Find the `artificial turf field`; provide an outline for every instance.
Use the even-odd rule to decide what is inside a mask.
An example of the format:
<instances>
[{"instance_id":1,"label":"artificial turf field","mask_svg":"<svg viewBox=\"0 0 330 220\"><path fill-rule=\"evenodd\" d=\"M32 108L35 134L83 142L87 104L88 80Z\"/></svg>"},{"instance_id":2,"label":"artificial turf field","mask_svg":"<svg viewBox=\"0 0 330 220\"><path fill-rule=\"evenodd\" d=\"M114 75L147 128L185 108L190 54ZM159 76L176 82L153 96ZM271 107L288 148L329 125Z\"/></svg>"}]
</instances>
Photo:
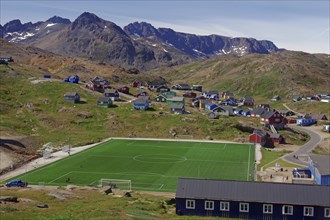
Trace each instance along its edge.
<instances>
[{"instance_id":1,"label":"artificial turf field","mask_svg":"<svg viewBox=\"0 0 330 220\"><path fill-rule=\"evenodd\" d=\"M139 140L132 140L115 139L106 142L48 165L19 176L15 177L28 182L33 185L39 184L50 185L65 185L69 184L80 185L94 185L101 179L118 179L131 180L133 190L163 191L172 192L176 190L177 181L178 177L204 178L211 179L246 180L253 180L254 172L255 150L253 145L249 144L239 144L217 143L165 141ZM70 177L70 183L66 182Z\"/></svg>"}]
</instances>

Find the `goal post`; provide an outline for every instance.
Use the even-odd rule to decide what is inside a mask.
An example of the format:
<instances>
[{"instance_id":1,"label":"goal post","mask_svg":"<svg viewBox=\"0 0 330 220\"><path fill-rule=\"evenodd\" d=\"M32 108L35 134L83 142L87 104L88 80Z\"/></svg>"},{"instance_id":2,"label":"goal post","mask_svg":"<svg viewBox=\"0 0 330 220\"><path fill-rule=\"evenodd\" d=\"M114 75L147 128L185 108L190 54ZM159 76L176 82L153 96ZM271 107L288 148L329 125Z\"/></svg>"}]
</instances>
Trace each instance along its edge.
<instances>
[{"instance_id":1,"label":"goal post","mask_svg":"<svg viewBox=\"0 0 330 220\"><path fill-rule=\"evenodd\" d=\"M101 179L99 182L99 187L110 187L114 189L124 190L131 191L131 185L132 187L131 180L115 179Z\"/></svg>"},{"instance_id":2,"label":"goal post","mask_svg":"<svg viewBox=\"0 0 330 220\"><path fill-rule=\"evenodd\" d=\"M44 159L48 159L48 158L52 157L53 150L49 148L46 148L43 152L43 157Z\"/></svg>"}]
</instances>

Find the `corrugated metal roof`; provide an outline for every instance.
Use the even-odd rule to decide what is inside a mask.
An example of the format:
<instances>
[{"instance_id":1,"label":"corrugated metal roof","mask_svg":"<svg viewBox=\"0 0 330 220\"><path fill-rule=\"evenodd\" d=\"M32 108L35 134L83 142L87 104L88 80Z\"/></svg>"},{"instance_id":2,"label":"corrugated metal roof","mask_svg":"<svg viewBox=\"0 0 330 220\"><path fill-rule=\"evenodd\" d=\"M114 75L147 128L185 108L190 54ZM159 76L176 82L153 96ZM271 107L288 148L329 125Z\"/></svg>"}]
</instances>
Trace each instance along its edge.
<instances>
[{"instance_id":1,"label":"corrugated metal roof","mask_svg":"<svg viewBox=\"0 0 330 220\"><path fill-rule=\"evenodd\" d=\"M176 194L176 198L207 199L214 200L235 201L258 202L264 203L283 204L300 205L321 206L330 207L330 186L318 185L291 184L279 183L253 182L234 181L222 180L193 179L185 178L179 178Z\"/></svg>"},{"instance_id":2,"label":"corrugated metal roof","mask_svg":"<svg viewBox=\"0 0 330 220\"><path fill-rule=\"evenodd\" d=\"M323 175L330 175L330 157L326 155L315 155L311 154L310 157L313 162L313 166L318 169L320 174ZM329 196L330 198L330 195ZM329 205L330 207L330 204Z\"/></svg>"}]
</instances>

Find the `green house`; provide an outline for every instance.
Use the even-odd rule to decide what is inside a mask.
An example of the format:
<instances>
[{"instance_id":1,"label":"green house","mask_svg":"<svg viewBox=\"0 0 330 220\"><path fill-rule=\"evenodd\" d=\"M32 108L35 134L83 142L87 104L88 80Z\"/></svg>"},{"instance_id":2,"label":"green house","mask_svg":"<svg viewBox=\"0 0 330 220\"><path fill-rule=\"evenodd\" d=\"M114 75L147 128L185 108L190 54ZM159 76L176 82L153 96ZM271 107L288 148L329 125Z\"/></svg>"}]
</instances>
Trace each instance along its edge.
<instances>
[{"instance_id":1,"label":"green house","mask_svg":"<svg viewBox=\"0 0 330 220\"><path fill-rule=\"evenodd\" d=\"M110 97L99 97L97 101L97 105L99 106L106 107L108 108L112 106L112 101Z\"/></svg>"},{"instance_id":2,"label":"green house","mask_svg":"<svg viewBox=\"0 0 330 220\"><path fill-rule=\"evenodd\" d=\"M167 97L172 97L176 96L176 92L174 91L165 91L167 92L162 92L161 94L166 96Z\"/></svg>"},{"instance_id":3,"label":"green house","mask_svg":"<svg viewBox=\"0 0 330 220\"><path fill-rule=\"evenodd\" d=\"M184 97L180 97L174 96L176 97L171 97L166 99L166 102L167 104L180 103L184 105L185 103Z\"/></svg>"}]
</instances>

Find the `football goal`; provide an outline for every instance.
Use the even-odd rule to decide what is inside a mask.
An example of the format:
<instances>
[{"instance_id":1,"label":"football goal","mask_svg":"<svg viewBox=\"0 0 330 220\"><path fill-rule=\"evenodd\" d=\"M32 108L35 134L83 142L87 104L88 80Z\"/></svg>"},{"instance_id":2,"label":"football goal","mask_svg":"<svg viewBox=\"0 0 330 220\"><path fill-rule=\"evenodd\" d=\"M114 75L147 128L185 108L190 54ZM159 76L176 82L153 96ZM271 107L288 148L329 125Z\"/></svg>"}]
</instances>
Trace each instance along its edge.
<instances>
[{"instance_id":1,"label":"football goal","mask_svg":"<svg viewBox=\"0 0 330 220\"><path fill-rule=\"evenodd\" d=\"M101 179L99 182L99 187L110 187L114 189L123 190L131 191L131 180L115 179Z\"/></svg>"},{"instance_id":2,"label":"football goal","mask_svg":"<svg viewBox=\"0 0 330 220\"><path fill-rule=\"evenodd\" d=\"M46 148L43 152L43 157L44 159L48 159L48 158L52 157L53 150L49 148Z\"/></svg>"}]
</instances>

